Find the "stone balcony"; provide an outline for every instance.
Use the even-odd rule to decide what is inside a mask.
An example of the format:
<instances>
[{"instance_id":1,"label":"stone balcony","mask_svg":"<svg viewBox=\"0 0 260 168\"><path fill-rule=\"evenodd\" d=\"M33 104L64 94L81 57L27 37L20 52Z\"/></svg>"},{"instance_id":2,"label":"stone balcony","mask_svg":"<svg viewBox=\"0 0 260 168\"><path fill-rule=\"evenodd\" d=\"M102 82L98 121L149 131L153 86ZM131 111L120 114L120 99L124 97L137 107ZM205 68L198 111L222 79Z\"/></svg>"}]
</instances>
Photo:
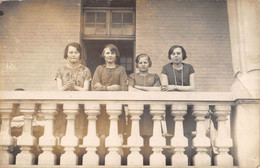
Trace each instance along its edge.
<instances>
[{"instance_id":1,"label":"stone balcony","mask_svg":"<svg viewBox=\"0 0 260 168\"><path fill-rule=\"evenodd\" d=\"M117 92L57 92L1 91L0 98L1 130L0 135L0 167L106 167L212 167L235 167L235 153L232 136L232 115L235 111L235 101L231 93L227 92ZM150 137L141 136L140 118L147 109L150 115L152 124L152 133ZM97 130L98 122L102 124L102 114L108 115L108 135L101 135ZM60 115L64 117L64 134L57 134L57 123L61 121ZM18 128L11 127L15 121L15 113L22 117L21 124ZM36 115L41 116L41 124L35 125ZM121 134L122 125L126 125L127 129ZM79 128L83 128L84 133L79 134ZM124 120L125 124L119 123L120 118Z\"/></svg>"}]
</instances>

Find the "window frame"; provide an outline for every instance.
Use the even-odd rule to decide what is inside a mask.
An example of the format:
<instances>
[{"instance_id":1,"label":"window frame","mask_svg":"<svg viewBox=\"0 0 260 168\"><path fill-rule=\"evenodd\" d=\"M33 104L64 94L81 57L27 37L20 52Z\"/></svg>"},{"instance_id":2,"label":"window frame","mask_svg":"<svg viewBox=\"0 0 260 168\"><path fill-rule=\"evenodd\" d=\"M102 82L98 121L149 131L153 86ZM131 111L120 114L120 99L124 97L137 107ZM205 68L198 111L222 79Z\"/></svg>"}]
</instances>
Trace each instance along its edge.
<instances>
[{"instance_id":1,"label":"window frame","mask_svg":"<svg viewBox=\"0 0 260 168\"><path fill-rule=\"evenodd\" d=\"M84 7L83 10L83 20L81 36L82 40L106 40L135 40L136 30L136 23L135 8L124 7L120 8L116 7ZM125 35L121 33L122 34L111 34L112 28L112 12L131 13L133 14L133 24L132 22L133 30L133 35ZM85 34L86 16L86 12L106 12L106 33L104 34ZM124 23L121 23L121 32L122 30L122 25L124 25ZM96 26L96 21L95 23L95 28Z\"/></svg>"}]
</instances>

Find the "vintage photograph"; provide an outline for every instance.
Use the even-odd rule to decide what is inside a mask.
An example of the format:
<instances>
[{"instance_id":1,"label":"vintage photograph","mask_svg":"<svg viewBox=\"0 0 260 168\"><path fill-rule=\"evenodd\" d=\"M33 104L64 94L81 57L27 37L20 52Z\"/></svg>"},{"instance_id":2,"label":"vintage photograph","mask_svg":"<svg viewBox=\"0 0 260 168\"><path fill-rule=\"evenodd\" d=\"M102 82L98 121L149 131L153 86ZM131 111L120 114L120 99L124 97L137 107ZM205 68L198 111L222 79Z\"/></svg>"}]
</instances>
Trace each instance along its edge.
<instances>
[{"instance_id":1,"label":"vintage photograph","mask_svg":"<svg viewBox=\"0 0 260 168\"><path fill-rule=\"evenodd\" d=\"M0 0L0 168L38 167L125 167L226 167L255 168L260 166L260 26L260 0L255 0Z\"/></svg>"}]
</instances>

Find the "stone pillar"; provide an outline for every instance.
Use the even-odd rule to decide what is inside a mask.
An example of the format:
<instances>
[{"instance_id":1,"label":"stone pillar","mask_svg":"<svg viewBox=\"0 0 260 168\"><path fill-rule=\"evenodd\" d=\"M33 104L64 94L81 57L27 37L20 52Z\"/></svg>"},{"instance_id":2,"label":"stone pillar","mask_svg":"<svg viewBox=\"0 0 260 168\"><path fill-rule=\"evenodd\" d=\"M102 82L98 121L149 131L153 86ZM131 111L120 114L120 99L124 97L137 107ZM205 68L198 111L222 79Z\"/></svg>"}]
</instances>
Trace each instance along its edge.
<instances>
[{"instance_id":1,"label":"stone pillar","mask_svg":"<svg viewBox=\"0 0 260 168\"><path fill-rule=\"evenodd\" d=\"M231 111L231 107L229 106L220 106L220 105L215 107L216 111L214 114L217 118L218 124L218 133L216 138L214 142L215 145L218 149L219 154L215 156L215 164L218 166L233 166L233 160L232 156L228 154L230 146L231 148L232 146L232 140L230 136L230 127L227 125L230 125L230 121L228 119L229 114L230 116Z\"/></svg>"},{"instance_id":2,"label":"stone pillar","mask_svg":"<svg viewBox=\"0 0 260 168\"><path fill-rule=\"evenodd\" d=\"M60 165L77 165L78 161L78 158L76 154L74 153L75 149L75 148L78 144L78 139L75 135L75 117L78 112L78 104L74 103L65 103L67 104L63 104L63 112L67 115L66 120L67 118L67 122L66 133L64 137L62 137L61 141L61 145L64 147L65 153L61 155L60 161Z\"/></svg>"},{"instance_id":3,"label":"stone pillar","mask_svg":"<svg viewBox=\"0 0 260 168\"><path fill-rule=\"evenodd\" d=\"M31 152L31 148L35 143L35 137L33 137L32 132L32 122L33 116L32 116L35 110L35 104L33 103L21 103L20 106L20 111L24 116L24 122L22 135L17 138L17 145L22 147L20 148L21 152L16 157L16 164L19 165L30 165L34 164L34 156Z\"/></svg>"},{"instance_id":4,"label":"stone pillar","mask_svg":"<svg viewBox=\"0 0 260 168\"><path fill-rule=\"evenodd\" d=\"M100 105L98 104L85 104L85 112L88 116L88 134L83 140L83 147L86 147L87 152L83 157L83 165L98 166L99 164L99 156L96 154L97 148L100 144L100 140L97 135L96 124L97 117L100 113Z\"/></svg>"},{"instance_id":5,"label":"stone pillar","mask_svg":"<svg viewBox=\"0 0 260 168\"><path fill-rule=\"evenodd\" d=\"M53 152L53 148L56 144L56 139L54 135L53 124L54 120L54 116L56 113L56 104L54 103L43 103L42 102L41 107L44 117L45 121L44 130L44 134L39 140L39 145L42 147L43 153L39 155L38 161L38 165L55 165L57 157L56 156Z\"/></svg>"},{"instance_id":6,"label":"stone pillar","mask_svg":"<svg viewBox=\"0 0 260 168\"><path fill-rule=\"evenodd\" d=\"M236 111L234 113L234 123L233 127L234 135L234 148L235 158L239 167L246 168L254 168L258 166L259 164L259 151L260 147L259 140L260 132L259 134L260 126L260 102L255 100L238 100L237 103L236 107Z\"/></svg>"},{"instance_id":7,"label":"stone pillar","mask_svg":"<svg viewBox=\"0 0 260 168\"><path fill-rule=\"evenodd\" d=\"M129 115L131 115L132 124L131 131L131 135L128 139L128 146L130 146L130 150L131 152L128 156L127 160L127 164L131 166L142 166L143 164L143 157L140 153L140 147L144 146L143 145L143 139L140 135L140 125L139 127L140 116L143 112L143 108L144 108L142 104L138 105L133 104L129 104L128 107L129 111Z\"/></svg>"},{"instance_id":8,"label":"stone pillar","mask_svg":"<svg viewBox=\"0 0 260 168\"><path fill-rule=\"evenodd\" d=\"M209 155L207 153L210 146L210 140L206 135L205 124L205 117L208 113L209 109L209 107L205 105L206 106L200 105L195 105L193 111L194 109L193 114L196 118L196 136L192 141L193 145L196 149L197 153L193 158L194 165L197 166L210 166L211 164L211 159Z\"/></svg>"},{"instance_id":9,"label":"stone pillar","mask_svg":"<svg viewBox=\"0 0 260 168\"><path fill-rule=\"evenodd\" d=\"M255 167L259 166L259 160L260 156L259 143L260 136L259 129L259 109L260 89L260 37L259 39L260 31L259 27L260 21L259 0L228 0L227 2L231 43L233 67L235 74L235 81L231 89L237 104L234 116L234 147L236 164L241 167Z\"/></svg>"},{"instance_id":10,"label":"stone pillar","mask_svg":"<svg viewBox=\"0 0 260 168\"><path fill-rule=\"evenodd\" d=\"M166 147L166 139L162 136L161 129L161 123L162 117L165 113L165 105L160 105L152 104L150 107L150 113L153 117L153 123L154 121L153 128L153 135L150 139L150 145L153 149L152 148L153 152L150 157L150 165L153 166L165 166L166 164L166 160L165 155L162 154L163 148L165 145Z\"/></svg>"},{"instance_id":11,"label":"stone pillar","mask_svg":"<svg viewBox=\"0 0 260 168\"><path fill-rule=\"evenodd\" d=\"M13 105L12 103L7 103L1 102L0 105L0 113L2 122L1 126L0 139L0 165L10 165L13 159L12 155L7 151L9 145L13 145L13 139L11 136L11 121L10 121Z\"/></svg>"},{"instance_id":12,"label":"stone pillar","mask_svg":"<svg viewBox=\"0 0 260 168\"><path fill-rule=\"evenodd\" d=\"M121 114L122 106L121 104L107 104L106 107L107 114L111 117L109 117L110 121L110 126L109 135L106 139L105 142L105 146L109 148L108 149L109 153L106 155L105 160L105 165L113 166L117 166L121 165L121 157L119 153L119 150L123 143L123 141L119 135L118 132L118 116Z\"/></svg>"},{"instance_id":13,"label":"stone pillar","mask_svg":"<svg viewBox=\"0 0 260 168\"><path fill-rule=\"evenodd\" d=\"M235 81L232 87L232 91L236 97L241 97L248 96L251 98L260 98L260 38L259 19L257 21L257 15L259 17L260 13L257 9L257 0L229 0L227 2L229 21L232 56L233 67L235 74Z\"/></svg>"},{"instance_id":14,"label":"stone pillar","mask_svg":"<svg viewBox=\"0 0 260 168\"><path fill-rule=\"evenodd\" d=\"M185 148L186 147L188 146L188 139L184 136L183 121L184 120L183 116L186 115L187 111L187 105L178 105L173 104L172 107L172 114L175 118L174 117L175 125L174 136L171 141L171 144L174 148L174 154L172 157L172 165L175 166L188 166L188 157L184 154Z\"/></svg>"}]
</instances>

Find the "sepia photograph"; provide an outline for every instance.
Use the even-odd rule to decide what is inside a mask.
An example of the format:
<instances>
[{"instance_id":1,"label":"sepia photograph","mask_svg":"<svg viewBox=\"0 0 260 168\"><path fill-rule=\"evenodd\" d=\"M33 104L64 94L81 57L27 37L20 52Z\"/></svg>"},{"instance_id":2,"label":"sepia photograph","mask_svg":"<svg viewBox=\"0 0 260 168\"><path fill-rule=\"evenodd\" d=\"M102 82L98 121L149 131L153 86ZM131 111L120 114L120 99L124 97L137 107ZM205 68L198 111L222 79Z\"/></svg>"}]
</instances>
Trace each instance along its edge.
<instances>
[{"instance_id":1,"label":"sepia photograph","mask_svg":"<svg viewBox=\"0 0 260 168\"><path fill-rule=\"evenodd\" d=\"M149 167L248 168L260 168L260 16L260 0L0 0L0 168L23 168L38 167L42 168L67 167L123 167L128 168Z\"/></svg>"}]
</instances>

